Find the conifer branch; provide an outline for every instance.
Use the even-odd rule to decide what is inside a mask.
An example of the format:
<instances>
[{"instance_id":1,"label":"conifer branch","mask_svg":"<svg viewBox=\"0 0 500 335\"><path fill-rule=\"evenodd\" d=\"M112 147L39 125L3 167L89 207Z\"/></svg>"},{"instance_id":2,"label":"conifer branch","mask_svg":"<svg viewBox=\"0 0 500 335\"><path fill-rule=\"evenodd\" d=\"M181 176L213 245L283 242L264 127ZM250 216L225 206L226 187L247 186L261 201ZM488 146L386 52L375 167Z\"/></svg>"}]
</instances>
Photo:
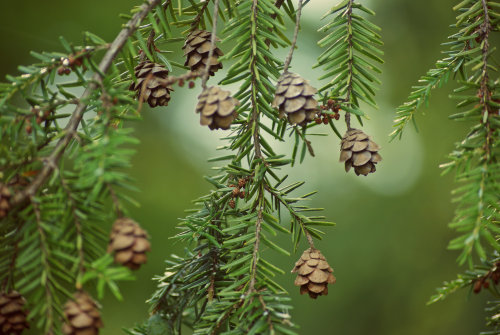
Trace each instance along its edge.
<instances>
[{"instance_id":1,"label":"conifer branch","mask_svg":"<svg viewBox=\"0 0 500 335\"><path fill-rule=\"evenodd\" d=\"M54 302L52 290L50 286L52 280L51 267L49 263L49 257L50 257L48 248L47 239L42 223L41 213L38 202L34 199L33 195L29 197L34 210L37 229L39 236L42 264L43 268L42 273L42 278L41 282L44 287L46 305L45 312L45 335L54 335L54 314L53 307Z\"/></svg>"},{"instance_id":2,"label":"conifer branch","mask_svg":"<svg viewBox=\"0 0 500 335\"><path fill-rule=\"evenodd\" d=\"M87 100L95 90L99 88L102 81L101 73L106 73L114 60L130 36L135 32L143 18L156 6L162 1L160 0L150 0L142 6L142 10L135 14L133 17L120 32L112 43L98 66L99 70L92 78L92 80L80 98L77 106L64 130L65 135L61 138L50 155L44 159L44 166L30 185L21 191L15 194L11 202L13 206L19 205L31 197L35 196L38 190L50 176L63 155L66 148L74 137L87 106Z\"/></svg>"}]
</instances>

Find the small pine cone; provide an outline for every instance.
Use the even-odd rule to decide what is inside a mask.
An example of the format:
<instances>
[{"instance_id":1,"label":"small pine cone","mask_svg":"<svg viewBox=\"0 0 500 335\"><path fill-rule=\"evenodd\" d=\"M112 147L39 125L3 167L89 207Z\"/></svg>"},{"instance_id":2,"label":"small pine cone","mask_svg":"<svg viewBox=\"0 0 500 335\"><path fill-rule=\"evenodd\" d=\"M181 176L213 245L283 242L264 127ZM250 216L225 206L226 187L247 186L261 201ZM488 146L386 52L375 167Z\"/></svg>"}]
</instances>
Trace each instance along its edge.
<instances>
[{"instance_id":1,"label":"small pine cone","mask_svg":"<svg viewBox=\"0 0 500 335\"><path fill-rule=\"evenodd\" d=\"M171 97L169 92L173 90L170 85L166 86L163 85L160 80L168 78L168 70L163 65L147 61L143 61L135 67L135 75L137 79L137 82L132 82L128 90L136 91L137 97L140 98L144 85L143 101L147 101L150 107L163 106L167 106Z\"/></svg>"},{"instance_id":2,"label":"small pine cone","mask_svg":"<svg viewBox=\"0 0 500 335\"><path fill-rule=\"evenodd\" d=\"M279 114L280 118L287 116L289 122L293 125L297 124L302 126L315 119L318 103L314 98L314 94L318 91L310 85L307 80L296 74L287 72L285 73L279 78L272 106L279 109Z\"/></svg>"},{"instance_id":3,"label":"small pine cone","mask_svg":"<svg viewBox=\"0 0 500 335\"><path fill-rule=\"evenodd\" d=\"M225 91L215 85L205 90L198 96L198 103L196 109L196 113L201 113L200 118L200 125L207 125L211 129L229 129L233 121L237 116L236 108L239 104L239 101L231 96L229 91Z\"/></svg>"},{"instance_id":4,"label":"small pine cone","mask_svg":"<svg viewBox=\"0 0 500 335\"><path fill-rule=\"evenodd\" d=\"M64 311L65 321L62 327L63 334L68 335L98 335L99 329L103 327L103 324L101 319L98 305L96 303L86 292L81 291L74 294L74 299L67 301L64 307Z\"/></svg>"},{"instance_id":5,"label":"small pine cone","mask_svg":"<svg viewBox=\"0 0 500 335\"><path fill-rule=\"evenodd\" d=\"M294 283L296 286L300 286L300 294L308 293L311 298L316 299L319 295L328 295L328 284L334 284L336 280L335 276L332 274L333 270L329 265L324 257L319 250L310 248L305 250L300 259L295 264L292 273L298 273Z\"/></svg>"},{"instance_id":6,"label":"small pine cone","mask_svg":"<svg viewBox=\"0 0 500 335\"><path fill-rule=\"evenodd\" d=\"M0 219L2 219L7 216L8 212L10 208L10 199L12 195L8 187L0 182Z\"/></svg>"},{"instance_id":7,"label":"small pine cone","mask_svg":"<svg viewBox=\"0 0 500 335\"><path fill-rule=\"evenodd\" d=\"M357 176L361 174L365 176L376 171L375 165L383 159L378 152L380 148L376 143L371 140L369 136L359 129L349 129L344 135L341 141L341 147L340 162L345 162L345 171L348 172L353 167Z\"/></svg>"},{"instance_id":8,"label":"small pine cone","mask_svg":"<svg viewBox=\"0 0 500 335\"><path fill-rule=\"evenodd\" d=\"M0 294L0 335L20 335L25 329L30 328L27 319L28 312L24 308L26 301L22 295L16 291L11 291L8 293L4 292Z\"/></svg>"},{"instance_id":9,"label":"small pine cone","mask_svg":"<svg viewBox=\"0 0 500 335\"><path fill-rule=\"evenodd\" d=\"M108 246L108 252L115 252L114 259L116 263L126 266L133 270L137 269L147 261L147 257L146 252L151 250L150 247L150 243L147 238L147 234L136 222L129 218L118 218L113 225Z\"/></svg>"},{"instance_id":10,"label":"small pine cone","mask_svg":"<svg viewBox=\"0 0 500 335\"><path fill-rule=\"evenodd\" d=\"M211 32L202 30L195 30L188 35L182 48L184 51L184 56L186 57L185 66L189 66L192 72L200 71L204 71L207 63L211 44ZM213 55L210 60L209 75L213 76L216 71L222 68L222 64L219 62L218 57L223 55L223 52L218 48L214 46ZM219 39L215 40L219 42Z\"/></svg>"}]
</instances>

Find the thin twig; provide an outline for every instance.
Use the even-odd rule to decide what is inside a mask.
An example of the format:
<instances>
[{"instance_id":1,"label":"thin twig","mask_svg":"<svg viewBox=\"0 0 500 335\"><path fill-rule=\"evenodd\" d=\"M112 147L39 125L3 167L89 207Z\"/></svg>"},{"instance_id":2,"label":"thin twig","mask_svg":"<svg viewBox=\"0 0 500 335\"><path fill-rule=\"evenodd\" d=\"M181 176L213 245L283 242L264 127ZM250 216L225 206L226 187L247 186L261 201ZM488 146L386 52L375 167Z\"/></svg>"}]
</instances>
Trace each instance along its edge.
<instances>
[{"instance_id":1,"label":"thin twig","mask_svg":"<svg viewBox=\"0 0 500 335\"><path fill-rule=\"evenodd\" d=\"M351 105L352 84L353 80L353 57L351 51L353 47L352 37L353 39L352 28L351 29L352 21L352 12L353 0L349 0L346 13L347 19L347 28L349 32L348 34L347 41L348 46L347 49L349 53L349 59L347 64L348 68L348 79L346 96L345 101L347 104ZM351 130L351 125L350 112L346 111L345 117L346 127L347 125L347 130Z\"/></svg>"},{"instance_id":2,"label":"thin twig","mask_svg":"<svg viewBox=\"0 0 500 335\"><path fill-rule=\"evenodd\" d=\"M150 51L152 51L151 45L152 46L154 46L155 32L154 28L152 27L149 35L147 41L147 46ZM162 10L165 11L167 9L171 2L171 0L167 0L162 6ZM140 57L140 62L144 61L146 57L146 53L144 52L143 52ZM156 19L156 23L158 24L160 23L160 19L158 16Z\"/></svg>"},{"instance_id":3,"label":"thin twig","mask_svg":"<svg viewBox=\"0 0 500 335\"><path fill-rule=\"evenodd\" d=\"M134 15L133 17L120 32L115 39L104 56L99 65L99 72L96 72L88 86L80 98L77 106L64 130L64 135L59 141L50 155L44 160L45 164L33 182L21 191L15 194L11 202L13 206L19 205L31 197L35 195L38 190L45 182L49 178L57 164L63 155L65 150L74 137L88 105L88 100L92 94L99 87L103 79L99 73L106 73L113 61L129 38L136 30L143 18L156 6L162 1L160 0L150 0L142 6L142 10Z\"/></svg>"},{"instance_id":4,"label":"thin twig","mask_svg":"<svg viewBox=\"0 0 500 335\"><path fill-rule=\"evenodd\" d=\"M256 230L255 234L256 238L252 255L252 266L250 275L250 279L249 286L247 294L251 294L255 291L255 287L257 271L258 258L258 254L260 245L260 241L263 217L264 205L264 191L262 187L259 190L258 200L259 208L257 214L257 218L255 226L256 226Z\"/></svg>"},{"instance_id":5,"label":"thin twig","mask_svg":"<svg viewBox=\"0 0 500 335\"><path fill-rule=\"evenodd\" d=\"M210 44L210 50L209 50L207 63L205 67L202 79L202 83L201 85L203 90L207 88L206 84L208 80L210 68L211 66L211 60L213 56L214 53L216 36L217 24L219 4L219 0L214 0L214 8L212 22L213 20L212 27L211 37Z\"/></svg>"},{"instance_id":6,"label":"thin twig","mask_svg":"<svg viewBox=\"0 0 500 335\"><path fill-rule=\"evenodd\" d=\"M110 183L106 183L106 187L107 187L110 193L115 209L118 218L124 217L123 216L123 212L121 209L121 204L116 193L113 189Z\"/></svg>"},{"instance_id":7,"label":"thin twig","mask_svg":"<svg viewBox=\"0 0 500 335\"><path fill-rule=\"evenodd\" d=\"M205 0L204 4L202 6L199 11L197 15L193 20L191 24L191 31L193 31L197 29L201 20L201 19L203 16L204 12L208 6L208 5L210 2L210 0Z\"/></svg>"},{"instance_id":8,"label":"thin twig","mask_svg":"<svg viewBox=\"0 0 500 335\"><path fill-rule=\"evenodd\" d=\"M296 21L293 40L292 41L290 49L284 64L283 73L287 72L292 59L293 53L296 45L300 23L301 14L302 8L302 0L298 0L298 4L296 16Z\"/></svg>"}]
</instances>

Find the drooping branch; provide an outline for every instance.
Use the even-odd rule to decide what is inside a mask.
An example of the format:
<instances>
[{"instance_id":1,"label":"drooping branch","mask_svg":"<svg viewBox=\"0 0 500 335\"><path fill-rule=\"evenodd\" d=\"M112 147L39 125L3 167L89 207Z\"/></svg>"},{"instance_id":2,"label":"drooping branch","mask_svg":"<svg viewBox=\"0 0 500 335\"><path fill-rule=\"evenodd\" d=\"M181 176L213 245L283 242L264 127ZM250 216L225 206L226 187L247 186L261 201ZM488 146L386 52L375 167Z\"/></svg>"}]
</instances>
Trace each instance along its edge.
<instances>
[{"instance_id":1,"label":"drooping branch","mask_svg":"<svg viewBox=\"0 0 500 335\"><path fill-rule=\"evenodd\" d=\"M11 203L14 207L28 200L28 198L34 196L39 189L51 175L58 164L66 148L74 137L82 119L88 104L87 101L94 91L98 89L101 85L103 80L100 73L106 73L122 48L129 38L137 29L140 23L154 7L159 4L162 0L149 0L147 3L142 5L142 9L136 13L120 32L112 43L98 66L99 72L95 73L89 85L79 99L77 107L72 114L64 131L64 135L59 141L50 155L44 159L44 165L34 180L24 189L13 196Z\"/></svg>"}]
</instances>

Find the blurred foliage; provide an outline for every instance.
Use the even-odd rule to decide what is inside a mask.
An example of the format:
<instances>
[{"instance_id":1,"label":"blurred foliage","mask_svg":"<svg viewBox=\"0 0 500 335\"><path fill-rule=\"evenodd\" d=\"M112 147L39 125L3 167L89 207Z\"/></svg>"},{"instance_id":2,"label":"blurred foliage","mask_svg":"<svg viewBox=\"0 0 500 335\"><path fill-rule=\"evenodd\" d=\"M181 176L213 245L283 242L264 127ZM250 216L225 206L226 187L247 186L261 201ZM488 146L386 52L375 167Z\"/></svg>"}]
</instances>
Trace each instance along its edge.
<instances>
[{"instance_id":1,"label":"blurred foliage","mask_svg":"<svg viewBox=\"0 0 500 335\"><path fill-rule=\"evenodd\" d=\"M326 208L325 216L334 218L338 225L318 246L335 269L338 281L328 296L314 301L299 295L293 284L294 275L286 274L277 279L291 294L295 305L293 316L296 323L301 325L303 334L334 331L340 334L475 334L484 328L483 297L461 292L440 303L429 306L424 305L436 286L444 280L455 277L457 253L444 249L454 233L446 227L453 217L453 207L450 203L451 177L440 178L438 166L452 149L454 141L463 136L468 126L450 122L446 117L454 112L453 103L447 97L449 89L433 92L430 109L422 109L426 115L419 119L420 133L401 143L389 143L381 138L391 130L391 119L398 104L405 99L416 77L432 66L441 49L439 45L451 32L445 27L454 21L451 0L433 1L387 0L370 5L378 13L373 21L382 28L383 50L386 54L377 102L381 110L370 114L372 120L365 123L379 136L385 161L380 164L379 173L362 180L345 174L342 165L337 163L339 141L332 136L313 140L318 159L307 158L305 164L296 166L294 173L309 182L308 187L320 191L314 205ZM140 192L134 195L142 206L130 212L152 235L153 250L149 263L136 274L137 281L123 284L124 303L107 296L103 304L104 334L122 334L121 329L147 317L147 306L144 302L154 290L153 276L164 271L164 259L170 254L182 250L168 238L176 233L175 226L190 202L208 190L209 186L200 176L209 166L205 159L215 155L215 137L220 134L200 128L194 114L194 98L200 91L177 88L168 110L143 111L144 122L136 123L136 135L142 140L133 159L132 173ZM63 35L69 40L81 40L81 32L89 30L108 40L116 34L121 23L117 13L126 12L138 1L95 0L65 2L47 0L42 2L28 1L4 1L0 15L0 37L4 46L0 58L0 76L17 73L16 65L33 63L28 51L54 50L59 48L58 36ZM311 82L322 73L308 70L321 50L315 44L320 35L304 33L320 27L319 19L331 4L326 1L316 1L305 7L304 28L294 60L301 73L311 73ZM391 181L399 174L386 175L381 172L406 161L413 162L407 171L412 181L399 192L390 192ZM298 255L289 258L290 270ZM174 50L180 59L182 50Z\"/></svg>"}]
</instances>

